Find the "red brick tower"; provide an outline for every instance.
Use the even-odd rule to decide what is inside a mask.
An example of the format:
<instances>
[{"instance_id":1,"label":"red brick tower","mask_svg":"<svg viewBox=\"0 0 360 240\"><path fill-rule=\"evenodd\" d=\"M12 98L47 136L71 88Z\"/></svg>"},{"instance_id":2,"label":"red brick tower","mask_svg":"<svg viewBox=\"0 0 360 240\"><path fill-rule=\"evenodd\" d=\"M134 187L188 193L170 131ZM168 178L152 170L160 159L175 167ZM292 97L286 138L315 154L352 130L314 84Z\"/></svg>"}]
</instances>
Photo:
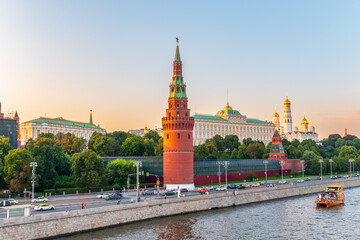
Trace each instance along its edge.
<instances>
[{"instance_id":1,"label":"red brick tower","mask_svg":"<svg viewBox=\"0 0 360 240\"><path fill-rule=\"evenodd\" d=\"M166 117L162 117L163 135L163 171L164 183L168 189L186 188L190 190L194 188L193 151L193 136L194 118L190 116L190 109L187 108L188 100L186 94L186 86L183 81L182 70L182 65L177 38L177 44L175 58L173 64L173 75L172 82L170 85L170 95L168 99L168 109L166 109Z\"/></svg>"},{"instance_id":2,"label":"red brick tower","mask_svg":"<svg viewBox=\"0 0 360 240\"><path fill-rule=\"evenodd\" d=\"M287 169L288 162L282 145L282 140L277 130L275 130L275 132L272 138L272 146L269 155L269 160L273 160L284 161L283 164L283 169Z\"/></svg>"}]
</instances>

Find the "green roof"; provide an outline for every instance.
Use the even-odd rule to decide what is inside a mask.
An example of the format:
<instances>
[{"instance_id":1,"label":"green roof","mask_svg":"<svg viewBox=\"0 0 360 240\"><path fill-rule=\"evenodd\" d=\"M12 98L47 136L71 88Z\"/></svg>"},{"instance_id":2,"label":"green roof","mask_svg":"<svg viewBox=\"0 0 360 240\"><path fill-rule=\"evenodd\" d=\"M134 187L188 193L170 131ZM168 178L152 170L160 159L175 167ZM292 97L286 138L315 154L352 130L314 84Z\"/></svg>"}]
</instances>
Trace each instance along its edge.
<instances>
[{"instance_id":1,"label":"green roof","mask_svg":"<svg viewBox=\"0 0 360 240\"><path fill-rule=\"evenodd\" d=\"M41 117L39 118L25 122L26 123L44 123L60 125L70 126L87 128L98 129L103 129L93 124L85 123L81 122L71 121L61 118L62 117L56 118L47 118Z\"/></svg>"},{"instance_id":2,"label":"green roof","mask_svg":"<svg viewBox=\"0 0 360 240\"><path fill-rule=\"evenodd\" d=\"M273 124L269 122L256 119L251 119L250 118L246 119L246 122L249 123L254 123L263 124L267 124L271 125Z\"/></svg>"},{"instance_id":3,"label":"green roof","mask_svg":"<svg viewBox=\"0 0 360 240\"><path fill-rule=\"evenodd\" d=\"M209 120L220 121L227 121L227 120L217 116L206 115L202 115L196 114L193 116L195 120L196 119Z\"/></svg>"}]
</instances>

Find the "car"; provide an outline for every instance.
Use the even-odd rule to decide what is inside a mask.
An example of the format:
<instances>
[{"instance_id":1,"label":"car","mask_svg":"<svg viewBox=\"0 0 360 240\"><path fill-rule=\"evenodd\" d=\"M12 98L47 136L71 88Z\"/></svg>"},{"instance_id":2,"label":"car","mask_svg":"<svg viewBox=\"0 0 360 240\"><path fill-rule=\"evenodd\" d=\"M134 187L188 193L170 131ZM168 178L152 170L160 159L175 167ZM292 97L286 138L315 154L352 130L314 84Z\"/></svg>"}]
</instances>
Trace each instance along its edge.
<instances>
[{"instance_id":1,"label":"car","mask_svg":"<svg viewBox=\"0 0 360 240\"><path fill-rule=\"evenodd\" d=\"M236 188L236 184L230 184L226 187L229 189L235 189Z\"/></svg>"},{"instance_id":2,"label":"car","mask_svg":"<svg viewBox=\"0 0 360 240\"><path fill-rule=\"evenodd\" d=\"M254 183L250 186L253 187L260 187L260 184L258 183Z\"/></svg>"},{"instance_id":3,"label":"car","mask_svg":"<svg viewBox=\"0 0 360 240\"><path fill-rule=\"evenodd\" d=\"M286 182L286 180L281 180L277 183L281 184L285 184Z\"/></svg>"},{"instance_id":4,"label":"car","mask_svg":"<svg viewBox=\"0 0 360 240\"><path fill-rule=\"evenodd\" d=\"M322 180L322 178L323 177L319 176L315 179L318 180Z\"/></svg>"},{"instance_id":5,"label":"car","mask_svg":"<svg viewBox=\"0 0 360 240\"><path fill-rule=\"evenodd\" d=\"M199 193L203 193L210 192L210 189L206 187L203 187L198 190Z\"/></svg>"},{"instance_id":6,"label":"car","mask_svg":"<svg viewBox=\"0 0 360 240\"><path fill-rule=\"evenodd\" d=\"M17 203L19 202L14 199L8 199L8 201L12 204L10 205L19 204Z\"/></svg>"},{"instance_id":7,"label":"car","mask_svg":"<svg viewBox=\"0 0 360 240\"><path fill-rule=\"evenodd\" d=\"M266 183L262 181L258 183L261 185L264 185Z\"/></svg>"},{"instance_id":8,"label":"car","mask_svg":"<svg viewBox=\"0 0 360 240\"><path fill-rule=\"evenodd\" d=\"M167 196L176 195L177 193L177 191L171 190L167 190L169 191L165 191L163 194L163 196Z\"/></svg>"},{"instance_id":9,"label":"car","mask_svg":"<svg viewBox=\"0 0 360 240\"><path fill-rule=\"evenodd\" d=\"M249 188L251 186L249 184L245 184L245 188Z\"/></svg>"},{"instance_id":10,"label":"car","mask_svg":"<svg viewBox=\"0 0 360 240\"><path fill-rule=\"evenodd\" d=\"M111 194L105 197L104 199L107 200L111 200L120 199L124 196L120 193L114 193L112 194Z\"/></svg>"},{"instance_id":11,"label":"car","mask_svg":"<svg viewBox=\"0 0 360 240\"><path fill-rule=\"evenodd\" d=\"M339 178L335 175L333 175L329 178L332 179L336 179Z\"/></svg>"},{"instance_id":12,"label":"car","mask_svg":"<svg viewBox=\"0 0 360 240\"><path fill-rule=\"evenodd\" d=\"M246 188L245 184L237 184L237 189L245 189Z\"/></svg>"},{"instance_id":13,"label":"car","mask_svg":"<svg viewBox=\"0 0 360 240\"><path fill-rule=\"evenodd\" d=\"M0 203L0 207L5 207L3 206L7 207L5 206L11 206L11 205L10 201L6 200L7 201L1 201Z\"/></svg>"},{"instance_id":14,"label":"car","mask_svg":"<svg viewBox=\"0 0 360 240\"><path fill-rule=\"evenodd\" d=\"M112 194L108 193L105 193L103 194L97 195L97 198L102 199Z\"/></svg>"},{"instance_id":15,"label":"car","mask_svg":"<svg viewBox=\"0 0 360 240\"><path fill-rule=\"evenodd\" d=\"M33 204L35 201L35 203L42 202L46 202L49 200L47 198L43 197L39 197L32 200Z\"/></svg>"},{"instance_id":16,"label":"car","mask_svg":"<svg viewBox=\"0 0 360 240\"><path fill-rule=\"evenodd\" d=\"M154 195L155 191L154 193L154 190L147 190L141 193L144 195Z\"/></svg>"},{"instance_id":17,"label":"car","mask_svg":"<svg viewBox=\"0 0 360 240\"><path fill-rule=\"evenodd\" d=\"M311 179L307 177L303 180L306 181L311 181Z\"/></svg>"},{"instance_id":18,"label":"car","mask_svg":"<svg viewBox=\"0 0 360 240\"><path fill-rule=\"evenodd\" d=\"M350 177L347 175L344 176L345 180L346 179Z\"/></svg>"},{"instance_id":19,"label":"car","mask_svg":"<svg viewBox=\"0 0 360 240\"><path fill-rule=\"evenodd\" d=\"M52 205L46 204L41 204L39 205L34 207L34 210L37 211L49 210L53 210L56 208Z\"/></svg>"},{"instance_id":20,"label":"car","mask_svg":"<svg viewBox=\"0 0 360 240\"><path fill-rule=\"evenodd\" d=\"M298 178L297 183L303 183L304 181L304 179L299 179Z\"/></svg>"},{"instance_id":21,"label":"car","mask_svg":"<svg viewBox=\"0 0 360 240\"><path fill-rule=\"evenodd\" d=\"M227 189L225 186L221 186L215 189L217 191L226 191Z\"/></svg>"},{"instance_id":22,"label":"car","mask_svg":"<svg viewBox=\"0 0 360 240\"><path fill-rule=\"evenodd\" d=\"M187 188L184 188L180 189L180 191L181 193L186 192L188 192L188 189Z\"/></svg>"}]
</instances>

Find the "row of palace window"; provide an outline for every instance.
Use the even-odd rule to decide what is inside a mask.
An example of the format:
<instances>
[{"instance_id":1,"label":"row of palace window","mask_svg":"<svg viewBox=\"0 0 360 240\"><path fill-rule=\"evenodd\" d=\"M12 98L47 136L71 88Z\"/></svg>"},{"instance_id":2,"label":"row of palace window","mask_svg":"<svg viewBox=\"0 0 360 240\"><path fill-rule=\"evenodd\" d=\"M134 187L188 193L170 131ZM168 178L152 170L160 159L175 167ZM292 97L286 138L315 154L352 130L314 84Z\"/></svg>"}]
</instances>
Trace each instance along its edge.
<instances>
[{"instance_id":1,"label":"row of palace window","mask_svg":"<svg viewBox=\"0 0 360 240\"><path fill-rule=\"evenodd\" d=\"M244 139L249 137L253 139L254 140L269 140L273 137L270 135L265 136L263 135L248 135L236 134L234 135L238 135L239 139ZM213 134L205 133L197 133L195 131L194 135L194 138L211 138L215 136L215 135L219 135L223 137L224 137L230 134L226 134L220 133L221 134L211 133Z\"/></svg>"},{"instance_id":2,"label":"row of palace window","mask_svg":"<svg viewBox=\"0 0 360 240\"><path fill-rule=\"evenodd\" d=\"M86 139L89 139L93 133L94 131L88 133L84 133L73 131L67 131L66 129L62 130L58 130L44 129L37 129L36 133L34 130L34 135L33 137L36 138L42 133L51 133L55 135L59 133L65 133L63 134L69 133L73 134L77 137L82 137ZM29 136L29 131L27 128L25 131L25 139L27 139L31 138L33 136Z\"/></svg>"},{"instance_id":3,"label":"row of palace window","mask_svg":"<svg viewBox=\"0 0 360 240\"><path fill-rule=\"evenodd\" d=\"M258 133L271 133L274 131L272 127L266 127L268 128L260 127L238 127L223 125L218 125L198 124L200 125L196 124L195 123L194 130L199 130L218 131L222 131L241 132L248 132L253 133L251 132Z\"/></svg>"}]
</instances>

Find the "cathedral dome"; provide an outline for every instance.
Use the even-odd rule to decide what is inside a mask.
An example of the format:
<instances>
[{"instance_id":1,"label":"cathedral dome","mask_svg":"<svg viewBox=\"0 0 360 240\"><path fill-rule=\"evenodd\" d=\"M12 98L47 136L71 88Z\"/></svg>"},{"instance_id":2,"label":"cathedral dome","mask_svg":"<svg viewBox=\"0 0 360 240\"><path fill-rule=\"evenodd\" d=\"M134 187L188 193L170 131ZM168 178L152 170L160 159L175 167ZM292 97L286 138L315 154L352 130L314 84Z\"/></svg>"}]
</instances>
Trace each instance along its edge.
<instances>
[{"instance_id":1,"label":"cathedral dome","mask_svg":"<svg viewBox=\"0 0 360 240\"><path fill-rule=\"evenodd\" d=\"M273 117L279 117L279 115L276 111L273 115Z\"/></svg>"},{"instance_id":2,"label":"cathedral dome","mask_svg":"<svg viewBox=\"0 0 360 240\"><path fill-rule=\"evenodd\" d=\"M304 117L301 122L302 125L308 125L309 123L305 116Z\"/></svg>"},{"instance_id":3,"label":"cathedral dome","mask_svg":"<svg viewBox=\"0 0 360 240\"><path fill-rule=\"evenodd\" d=\"M284 104L291 104L291 102L288 98L288 96L286 96L286 101L285 99Z\"/></svg>"}]
</instances>

